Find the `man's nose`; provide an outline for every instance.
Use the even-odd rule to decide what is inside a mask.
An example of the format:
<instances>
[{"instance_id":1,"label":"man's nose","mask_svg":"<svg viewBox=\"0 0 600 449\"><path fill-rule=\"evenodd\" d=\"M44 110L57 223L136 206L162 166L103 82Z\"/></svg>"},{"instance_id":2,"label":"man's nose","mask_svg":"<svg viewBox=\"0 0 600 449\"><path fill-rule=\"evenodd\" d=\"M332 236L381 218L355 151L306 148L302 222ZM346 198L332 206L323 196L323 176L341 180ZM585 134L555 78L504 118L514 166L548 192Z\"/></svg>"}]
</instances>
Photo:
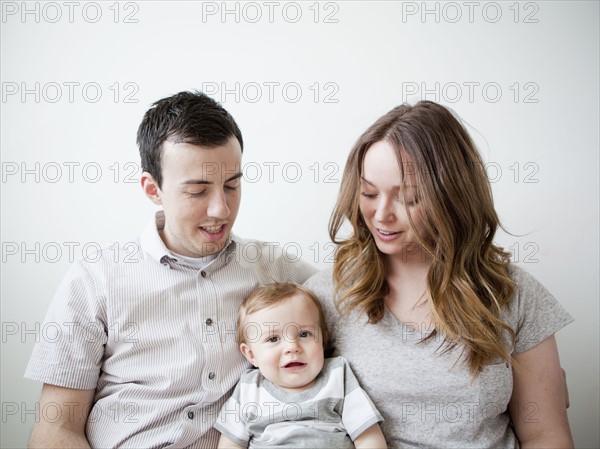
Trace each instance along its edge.
<instances>
[{"instance_id":1,"label":"man's nose","mask_svg":"<svg viewBox=\"0 0 600 449\"><path fill-rule=\"evenodd\" d=\"M207 213L209 217L221 219L225 219L229 216L230 212L225 195L224 191L215 191L211 196L209 202Z\"/></svg>"}]
</instances>

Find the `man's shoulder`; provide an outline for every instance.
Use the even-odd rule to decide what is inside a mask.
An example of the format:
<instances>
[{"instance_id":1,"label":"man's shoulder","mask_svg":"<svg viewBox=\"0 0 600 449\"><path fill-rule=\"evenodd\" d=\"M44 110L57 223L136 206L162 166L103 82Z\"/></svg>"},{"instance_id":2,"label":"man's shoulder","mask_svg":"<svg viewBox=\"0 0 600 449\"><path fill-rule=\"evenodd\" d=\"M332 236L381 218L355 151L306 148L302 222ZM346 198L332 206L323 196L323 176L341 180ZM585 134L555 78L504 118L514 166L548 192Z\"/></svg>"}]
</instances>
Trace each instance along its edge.
<instances>
[{"instance_id":1,"label":"man's shoulder","mask_svg":"<svg viewBox=\"0 0 600 449\"><path fill-rule=\"evenodd\" d=\"M235 255L234 259L237 264L243 268L255 273L256 278L262 283L277 282L285 282L302 283L315 273L317 269L302 259L302 251L297 248L290 250L287 246L282 246L277 242L252 239L244 239L232 234L232 239L235 243Z\"/></svg>"},{"instance_id":2,"label":"man's shoulder","mask_svg":"<svg viewBox=\"0 0 600 449\"><path fill-rule=\"evenodd\" d=\"M270 250L278 252L278 255L285 251L287 254L290 244L281 246L280 242L272 241L250 238L245 238L241 237L237 234L231 233L231 240L236 243L236 251L250 251L259 248L263 250Z\"/></svg>"},{"instance_id":3,"label":"man's shoulder","mask_svg":"<svg viewBox=\"0 0 600 449\"><path fill-rule=\"evenodd\" d=\"M76 263L93 266L98 265L133 264L147 258L139 238L135 239L116 241L102 245L98 243L89 243L82 249L80 257L75 260Z\"/></svg>"}]
</instances>

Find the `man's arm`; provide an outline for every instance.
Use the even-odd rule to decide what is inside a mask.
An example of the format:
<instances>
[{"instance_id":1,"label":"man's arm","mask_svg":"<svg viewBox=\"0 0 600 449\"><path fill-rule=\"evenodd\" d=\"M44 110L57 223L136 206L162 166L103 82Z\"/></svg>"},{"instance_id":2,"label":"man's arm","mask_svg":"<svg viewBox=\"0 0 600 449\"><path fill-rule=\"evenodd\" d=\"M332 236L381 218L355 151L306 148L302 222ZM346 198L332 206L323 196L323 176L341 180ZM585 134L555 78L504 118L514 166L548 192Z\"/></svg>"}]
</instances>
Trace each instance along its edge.
<instances>
[{"instance_id":1,"label":"man's arm","mask_svg":"<svg viewBox=\"0 0 600 449\"><path fill-rule=\"evenodd\" d=\"M374 424L357 437L354 441L354 444L357 449L386 449L387 445L379 424Z\"/></svg>"},{"instance_id":2,"label":"man's arm","mask_svg":"<svg viewBox=\"0 0 600 449\"><path fill-rule=\"evenodd\" d=\"M513 390L509 408L516 434L522 448L573 448L573 443L565 406L567 402L564 378L560 366L557 347L553 334L528 351L515 355L516 367L514 371Z\"/></svg>"},{"instance_id":3,"label":"man's arm","mask_svg":"<svg viewBox=\"0 0 600 449\"><path fill-rule=\"evenodd\" d=\"M91 408L95 390L79 390L44 384L41 395L39 411L47 410L47 405L51 404L55 407L59 407L60 416L52 416L51 420L38 414L29 443L29 449L40 448L91 448L85 436L85 428L88 416Z\"/></svg>"}]
</instances>

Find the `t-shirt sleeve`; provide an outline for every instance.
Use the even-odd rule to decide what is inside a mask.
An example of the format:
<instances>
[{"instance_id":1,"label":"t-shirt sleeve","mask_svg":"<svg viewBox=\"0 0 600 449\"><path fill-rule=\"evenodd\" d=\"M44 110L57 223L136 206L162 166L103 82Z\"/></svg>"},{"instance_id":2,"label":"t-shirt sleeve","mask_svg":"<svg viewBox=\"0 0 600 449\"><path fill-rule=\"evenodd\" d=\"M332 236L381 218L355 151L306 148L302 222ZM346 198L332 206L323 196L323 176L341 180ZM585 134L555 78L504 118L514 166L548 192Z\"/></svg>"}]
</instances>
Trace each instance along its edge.
<instances>
[{"instance_id":1,"label":"t-shirt sleeve","mask_svg":"<svg viewBox=\"0 0 600 449\"><path fill-rule=\"evenodd\" d=\"M242 409L240 401L241 393L241 380L236 386L232 395L221 408L219 415L214 426L217 430L239 446L247 447L250 439L250 435L246 427L241 411Z\"/></svg>"},{"instance_id":2,"label":"t-shirt sleeve","mask_svg":"<svg viewBox=\"0 0 600 449\"><path fill-rule=\"evenodd\" d=\"M84 261L73 264L59 286L46 316L39 339L35 346L24 377L45 383L75 389L96 389L107 338L105 313L98 295L93 277Z\"/></svg>"},{"instance_id":3,"label":"t-shirt sleeve","mask_svg":"<svg viewBox=\"0 0 600 449\"><path fill-rule=\"evenodd\" d=\"M353 441L372 425L384 420L365 391L360 386L347 360L340 356L343 361L344 369L344 385L345 391L344 404L342 414L342 423L348 434Z\"/></svg>"},{"instance_id":4,"label":"t-shirt sleeve","mask_svg":"<svg viewBox=\"0 0 600 449\"><path fill-rule=\"evenodd\" d=\"M516 290L514 298L510 305L509 318L508 320L516 335L514 353L518 354L529 350L573 321L573 318L541 283L531 275L519 267L511 264L510 271L511 276L516 285Z\"/></svg>"}]
</instances>

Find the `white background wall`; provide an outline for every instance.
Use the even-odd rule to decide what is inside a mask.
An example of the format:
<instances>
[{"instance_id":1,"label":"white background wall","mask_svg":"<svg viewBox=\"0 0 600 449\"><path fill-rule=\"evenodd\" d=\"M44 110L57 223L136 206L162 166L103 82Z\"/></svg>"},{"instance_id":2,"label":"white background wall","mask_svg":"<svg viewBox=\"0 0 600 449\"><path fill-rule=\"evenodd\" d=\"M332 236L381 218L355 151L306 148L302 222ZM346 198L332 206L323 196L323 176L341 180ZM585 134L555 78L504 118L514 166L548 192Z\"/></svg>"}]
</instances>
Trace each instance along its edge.
<instances>
[{"instance_id":1,"label":"white background wall","mask_svg":"<svg viewBox=\"0 0 600 449\"><path fill-rule=\"evenodd\" d=\"M235 229L238 234L277 242L300 251L303 258L325 267L331 251L326 229L346 156L360 133L382 114L402 102L427 98L454 108L468 124L488 164L498 211L508 230L519 236L499 235L498 242L512 250L519 264L537 276L577 320L558 334L562 365L567 371L571 397L570 420L577 447L598 447L598 373L599 61L599 5L598 1L474 2L228 2L25 2L2 2L1 44L2 270L1 285L2 339L2 447L25 447L41 385L21 378L35 341L50 331L41 325L51 297L72 259L84 255L82 249L135 238L154 210L137 183L139 172L135 133L144 111L157 99L187 89L204 89L233 113L245 136L243 203Z\"/></svg>"}]
</instances>

